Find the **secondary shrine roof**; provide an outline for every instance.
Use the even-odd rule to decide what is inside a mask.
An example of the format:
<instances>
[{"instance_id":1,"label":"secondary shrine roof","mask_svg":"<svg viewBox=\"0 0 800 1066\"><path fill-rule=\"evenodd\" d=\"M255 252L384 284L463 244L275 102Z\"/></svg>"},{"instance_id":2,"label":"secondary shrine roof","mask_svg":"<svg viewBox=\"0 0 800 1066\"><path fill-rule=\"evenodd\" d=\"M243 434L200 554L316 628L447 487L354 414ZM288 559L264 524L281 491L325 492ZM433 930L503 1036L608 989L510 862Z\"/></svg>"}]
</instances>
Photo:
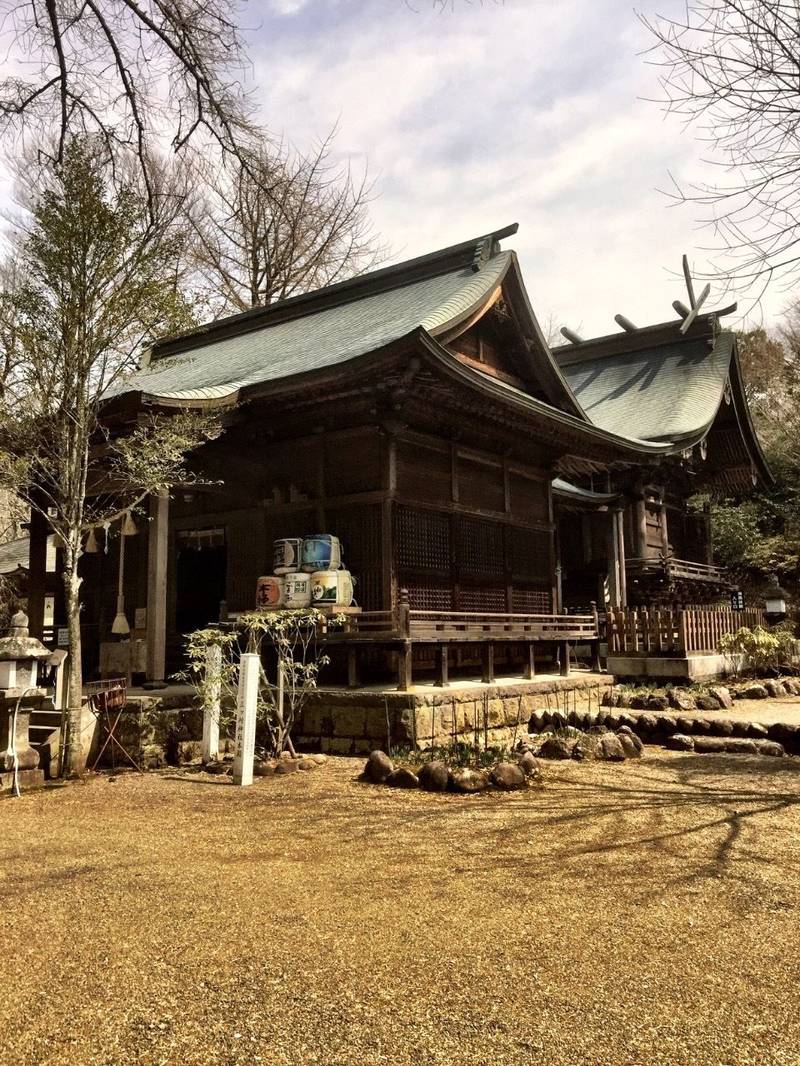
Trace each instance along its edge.
<instances>
[{"instance_id":1,"label":"secondary shrine roof","mask_svg":"<svg viewBox=\"0 0 800 1066\"><path fill-rule=\"evenodd\" d=\"M654 442L670 442L677 446L686 440L694 441L712 425L723 399L730 374L734 337L730 332L718 333L711 343L703 336L688 340L680 336L677 321L674 327L675 339L635 351L624 352L602 351L574 362L576 345L556 350L555 355L569 384L589 419L598 426L612 433Z\"/></svg>"}]
</instances>

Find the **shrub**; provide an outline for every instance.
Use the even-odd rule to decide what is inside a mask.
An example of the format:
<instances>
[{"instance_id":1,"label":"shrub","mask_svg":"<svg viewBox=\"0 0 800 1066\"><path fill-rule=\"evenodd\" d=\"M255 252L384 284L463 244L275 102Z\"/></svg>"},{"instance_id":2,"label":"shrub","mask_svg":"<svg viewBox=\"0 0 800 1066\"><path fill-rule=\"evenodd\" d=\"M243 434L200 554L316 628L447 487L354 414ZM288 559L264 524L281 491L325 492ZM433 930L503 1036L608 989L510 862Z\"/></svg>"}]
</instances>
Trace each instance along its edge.
<instances>
[{"instance_id":1,"label":"shrub","mask_svg":"<svg viewBox=\"0 0 800 1066\"><path fill-rule=\"evenodd\" d=\"M794 632L791 626L786 623L768 630L760 626L751 629L743 626L734 633L725 634L719 642L718 651L731 661L733 672L737 672L738 663L742 660L750 668L758 672L777 669L790 661L794 643Z\"/></svg>"}]
</instances>

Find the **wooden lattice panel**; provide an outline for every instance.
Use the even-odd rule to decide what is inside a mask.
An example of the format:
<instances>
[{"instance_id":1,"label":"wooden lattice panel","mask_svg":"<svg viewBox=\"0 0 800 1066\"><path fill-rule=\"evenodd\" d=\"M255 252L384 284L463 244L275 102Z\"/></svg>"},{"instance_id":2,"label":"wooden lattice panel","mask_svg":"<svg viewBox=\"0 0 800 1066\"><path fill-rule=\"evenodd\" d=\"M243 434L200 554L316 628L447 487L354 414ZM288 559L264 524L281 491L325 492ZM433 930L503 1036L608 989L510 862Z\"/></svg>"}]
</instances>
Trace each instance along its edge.
<instances>
[{"instance_id":1,"label":"wooden lattice panel","mask_svg":"<svg viewBox=\"0 0 800 1066\"><path fill-rule=\"evenodd\" d=\"M451 564L450 531L450 521L449 516L402 506L395 509L395 539L397 563L401 570L417 570L449 571Z\"/></svg>"},{"instance_id":2,"label":"wooden lattice panel","mask_svg":"<svg viewBox=\"0 0 800 1066\"><path fill-rule=\"evenodd\" d=\"M512 596L512 609L514 613L550 613L552 609L552 595L549 589L541 588L514 588Z\"/></svg>"},{"instance_id":3,"label":"wooden lattice panel","mask_svg":"<svg viewBox=\"0 0 800 1066\"><path fill-rule=\"evenodd\" d=\"M462 611L489 612L503 612L507 611L506 592L505 587L497 586L461 588L458 595L459 604L458 609Z\"/></svg>"},{"instance_id":4,"label":"wooden lattice panel","mask_svg":"<svg viewBox=\"0 0 800 1066\"><path fill-rule=\"evenodd\" d=\"M464 517L460 517L457 526L457 557L459 570L462 574L499 577L505 574L505 560L503 526L498 523Z\"/></svg>"},{"instance_id":5,"label":"wooden lattice panel","mask_svg":"<svg viewBox=\"0 0 800 1066\"><path fill-rule=\"evenodd\" d=\"M343 561L356 579L355 594L358 604L369 610L381 609L382 603L382 590L381 573L383 560L381 509L379 505L363 505L328 509L326 523L330 531L339 537L342 545Z\"/></svg>"},{"instance_id":6,"label":"wooden lattice panel","mask_svg":"<svg viewBox=\"0 0 800 1066\"><path fill-rule=\"evenodd\" d=\"M408 587L409 601L411 608L421 610L445 611L453 609L453 597L450 586L432 584L410 583Z\"/></svg>"}]
</instances>

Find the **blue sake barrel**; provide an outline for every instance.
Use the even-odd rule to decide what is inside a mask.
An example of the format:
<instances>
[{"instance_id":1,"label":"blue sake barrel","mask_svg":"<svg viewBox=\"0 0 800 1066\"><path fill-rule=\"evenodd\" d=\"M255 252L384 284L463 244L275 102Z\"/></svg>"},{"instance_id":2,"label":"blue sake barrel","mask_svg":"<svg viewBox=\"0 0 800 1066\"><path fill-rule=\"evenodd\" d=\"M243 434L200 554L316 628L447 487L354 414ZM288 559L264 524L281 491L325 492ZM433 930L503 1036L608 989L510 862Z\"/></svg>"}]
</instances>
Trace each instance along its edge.
<instances>
[{"instance_id":1,"label":"blue sake barrel","mask_svg":"<svg viewBox=\"0 0 800 1066\"><path fill-rule=\"evenodd\" d=\"M341 568L341 546L338 538L329 534L321 534L308 537L303 540L302 553L302 571L309 573L337 570Z\"/></svg>"},{"instance_id":2,"label":"blue sake barrel","mask_svg":"<svg viewBox=\"0 0 800 1066\"><path fill-rule=\"evenodd\" d=\"M279 575L299 571L301 564L302 548L303 542L302 538L282 538L274 541L273 547L274 573Z\"/></svg>"}]
</instances>

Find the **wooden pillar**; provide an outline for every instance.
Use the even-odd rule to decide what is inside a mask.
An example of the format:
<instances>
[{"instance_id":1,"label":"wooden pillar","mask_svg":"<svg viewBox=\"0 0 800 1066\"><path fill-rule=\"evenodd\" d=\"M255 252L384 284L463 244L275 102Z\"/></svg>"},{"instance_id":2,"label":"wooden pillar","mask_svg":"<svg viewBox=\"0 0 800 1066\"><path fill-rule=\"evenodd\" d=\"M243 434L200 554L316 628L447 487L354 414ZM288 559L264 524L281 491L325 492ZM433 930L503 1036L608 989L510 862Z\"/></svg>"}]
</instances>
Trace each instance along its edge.
<instances>
[{"instance_id":1,"label":"wooden pillar","mask_svg":"<svg viewBox=\"0 0 800 1066\"><path fill-rule=\"evenodd\" d=\"M663 502L660 504L659 521L662 547L662 551L665 559L669 558L670 552L667 519L667 509Z\"/></svg>"},{"instance_id":2,"label":"wooden pillar","mask_svg":"<svg viewBox=\"0 0 800 1066\"><path fill-rule=\"evenodd\" d=\"M527 680L532 680L535 676L535 645L533 641L527 644L524 675Z\"/></svg>"},{"instance_id":3,"label":"wooden pillar","mask_svg":"<svg viewBox=\"0 0 800 1066\"><path fill-rule=\"evenodd\" d=\"M616 512L610 509L607 513L608 520L606 534L606 553L608 569L608 589L609 603L611 607L621 607L620 596L620 572Z\"/></svg>"},{"instance_id":4,"label":"wooden pillar","mask_svg":"<svg viewBox=\"0 0 800 1066\"><path fill-rule=\"evenodd\" d=\"M149 681L163 681L165 677L166 653L166 622L169 498L166 491L150 497L150 517L148 550L147 599L147 677Z\"/></svg>"},{"instance_id":5,"label":"wooden pillar","mask_svg":"<svg viewBox=\"0 0 800 1066\"><path fill-rule=\"evenodd\" d=\"M383 610L393 610L397 599L397 567L395 555L393 519L397 479L397 442L394 435L387 433L384 442L384 458L383 487L386 495L381 504L382 538L382 573L381 577Z\"/></svg>"},{"instance_id":6,"label":"wooden pillar","mask_svg":"<svg viewBox=\"0 0 800 1066\"><path fill-rule=\"evenodd\" d=\"M48 522L39 511L31 508L30 523L28 597L27 612L29 619L29 629L31 636L41 640L43 633L46 589L47 583L47 543L49 528Z\"/></svg>"},{"instance_id":7,"label":"wooden pillar","mask_svg":"<svg viewBox=\"0 0 800 1066\"><path fill-rule=\"evenodd\" d=\"M349 689L356 689L360 687L358 670L357 651L357 646L352 643L347 645L347 683Z\"/></svg>"},{"instance_id":8,"label":"wooden pillar","mask_svg":"<svg viewBox=\"0 0 800 1066\"><path fill-rule=\"evenodd\" d=\"M447 644L443 643L437 645L436 650L437 678L435 684L439 687L447 687L449 684L449 649Z\"/></svg>"},{"instance_id":9,"label":"wooden pillar","mask_svg":"<svg viewBox=\"0 0 800 1066\"><path fill-rule=\"evenodd\" d=\"M647 515L645 498L643 494L635 500L637 538L636 539L636 553L639 558L646 558L648 554L647 539Z\"/></svg>"},{"instance_id":10,"label":"wooden pillar","mask_svg":"<svg viewBox=\"0 0 800 1066\"><path fill-rule=\"evenodd\" d=\"M619 593L620 607L627 607L627 587L626 564L624 529L624 513L621 508L616 511L617 523L617 551L619 575L619 583L618 587Z\"/></svg>"},{"instance_id":11,"label":"wooden pillar","mask_svg":"<svg viewBox=\"0 0 800 1066\"><path fill-rule=\"evenodd\" d=\"M488 684L493 683L495 679L494 664L494 646L491 642L487 642L483 645L482 652L482 682Z\"/></svg>"},{"instance_id":12,"label":"wooden pillar","mask_svg":"<svg viewBox=\"0 0 800 1066\"><path fill-rule=\"evenodd\" d=\"M570 672L570 651L568 642L566 641L561 642L560 669L561 676L569 676Z\"/></svg>"},{"instance_id":13,"label":"wooden pillar","mask_svg":"<svg viewBox=\"0 0 800 1066\"><path fill-rule=\"evenodd\" d=\"M398 690L404 692L409 690L412 686L413 681L412 666L412 645L410 641L405 641L398 653Z\"/></svg>"}]
</instances>

